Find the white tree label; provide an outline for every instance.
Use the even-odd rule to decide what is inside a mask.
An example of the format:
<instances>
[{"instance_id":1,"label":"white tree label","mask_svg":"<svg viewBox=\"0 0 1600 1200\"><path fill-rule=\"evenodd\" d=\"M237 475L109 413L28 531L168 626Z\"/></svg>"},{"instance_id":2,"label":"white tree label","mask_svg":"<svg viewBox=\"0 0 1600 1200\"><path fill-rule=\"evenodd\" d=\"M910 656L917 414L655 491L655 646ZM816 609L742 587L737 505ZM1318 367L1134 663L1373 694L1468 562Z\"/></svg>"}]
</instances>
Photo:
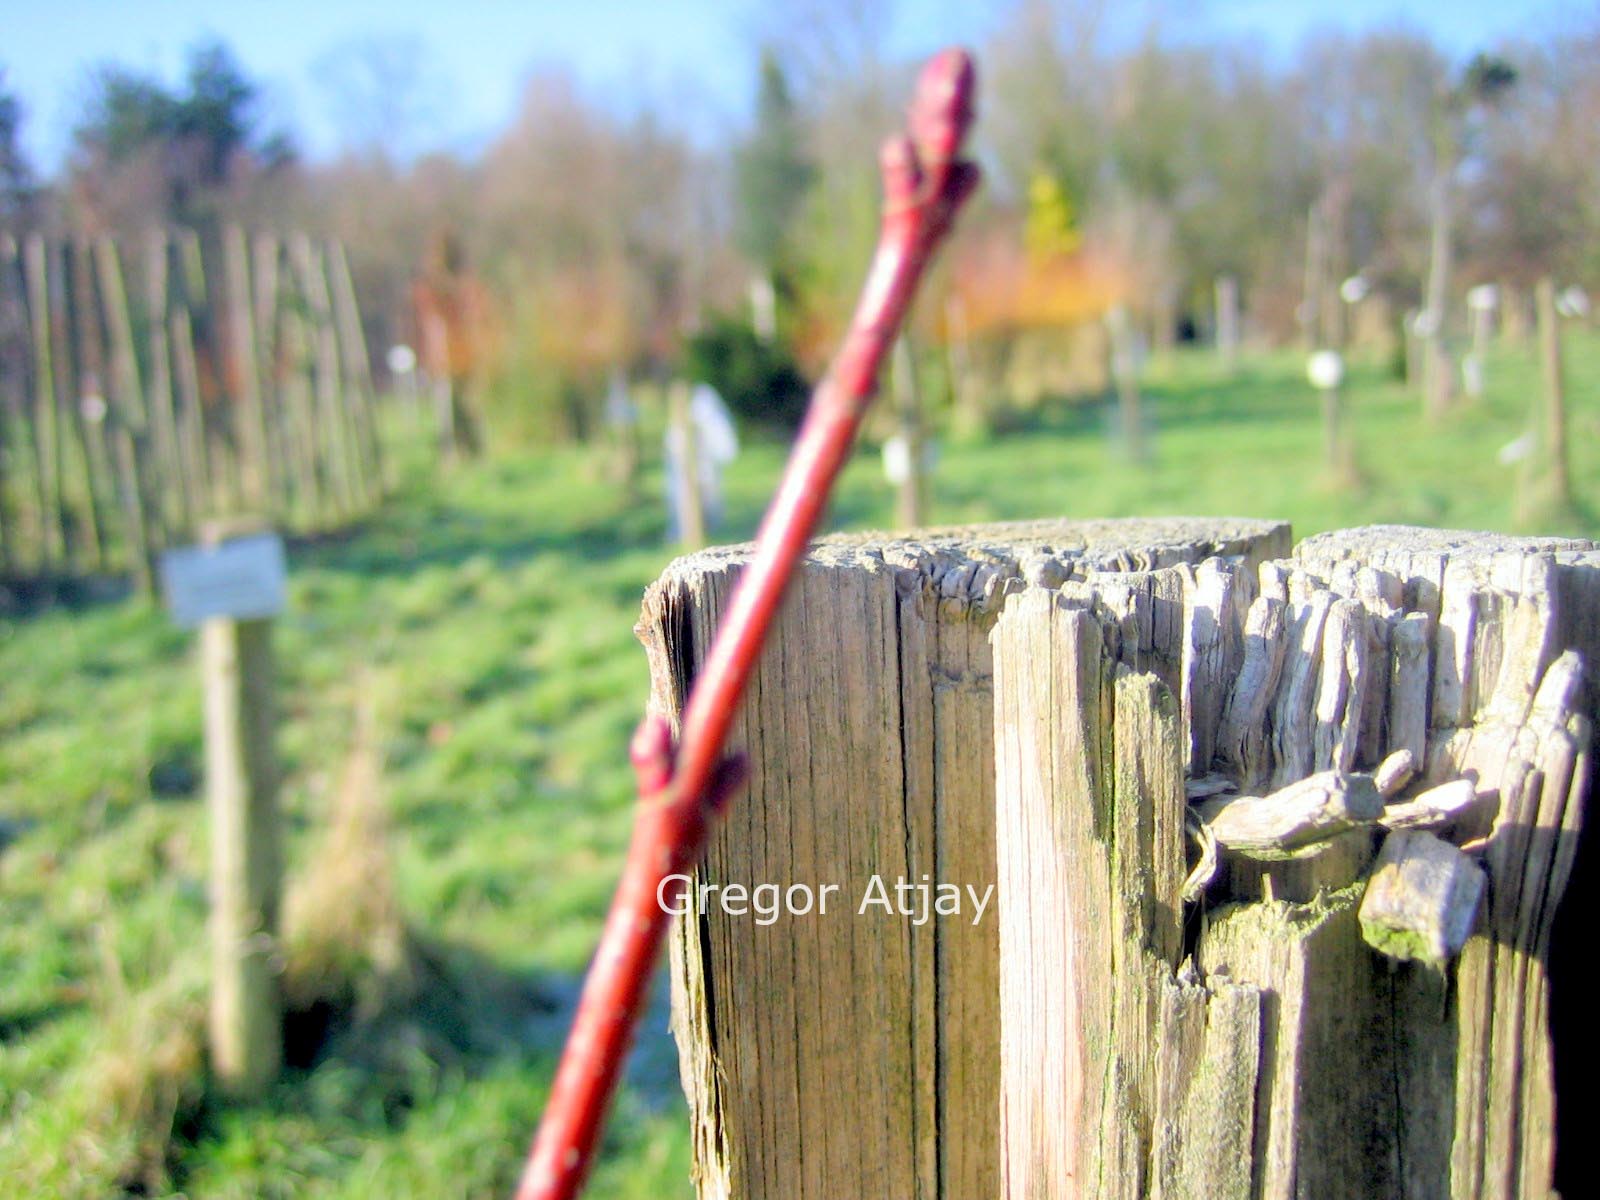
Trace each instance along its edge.
<instances>
[{"instance_id":1,"label":"white tree label","mask_svg":"<svg viewBox=\"0 0 1600 1200\"><path fill-rule=\"evenodd\" d=\"M201 545L172 549L161 556L161 579L168 606L176 623L189 628L211 617L223 616L243 620L269 617L281 612L285 604L287 571L282 539L270 533L229 540L214 546Z\"/></svg>"}]
</instances>

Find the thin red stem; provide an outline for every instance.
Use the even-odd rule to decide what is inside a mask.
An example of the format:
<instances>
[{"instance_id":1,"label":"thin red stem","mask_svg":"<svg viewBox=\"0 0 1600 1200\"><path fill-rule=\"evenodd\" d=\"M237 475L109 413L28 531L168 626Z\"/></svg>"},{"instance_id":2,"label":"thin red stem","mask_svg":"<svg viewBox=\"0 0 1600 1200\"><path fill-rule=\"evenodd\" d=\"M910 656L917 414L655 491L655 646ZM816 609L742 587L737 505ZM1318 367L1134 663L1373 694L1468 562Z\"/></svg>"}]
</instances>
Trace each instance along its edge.
<instances>
[{"instance_id":1,"label":"thin red stem","mask_svg":"<svg viewBox=\"0 0 1600 1200\"><path fill-rule=\"evenodd\" d=\"M886 205L877 250L850 328L831 370L816 390L781 483L759 531L754 558L745 570L686 707L680 744L675 750L665 723L650 717L641 725L631 748L641 801L626 863L517 1195L518 1200L566 1200L578 1193L589 1169L669 919L660 892L669 876L682 875L699 859L713 819L742 779L742 761L722 757L725 738L794 568L817 525L875 388L881 364L901 326L926 265L978 181L977 169L957 157L971 123L975 80L972 62L963 51L948 50L933 58L919 78L909 118L909 138L891 139L881 155Z\"/></svg>"}]
</instances>

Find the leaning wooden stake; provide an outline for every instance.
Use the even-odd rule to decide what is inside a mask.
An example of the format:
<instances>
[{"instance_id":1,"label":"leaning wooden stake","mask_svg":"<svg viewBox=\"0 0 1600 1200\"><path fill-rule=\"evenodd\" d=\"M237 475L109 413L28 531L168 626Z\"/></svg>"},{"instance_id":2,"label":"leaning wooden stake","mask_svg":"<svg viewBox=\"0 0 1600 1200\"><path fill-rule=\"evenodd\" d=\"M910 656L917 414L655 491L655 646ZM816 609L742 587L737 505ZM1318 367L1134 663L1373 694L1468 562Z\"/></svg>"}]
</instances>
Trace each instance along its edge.
<instances>
[{"instance_id":1,"label":"leaning wooden stake","mask_svg":"<svg viewBox=\"0 0 1600 1200\"><path fill-rule=\"evenodd\" d=\"M873 392L883 358L903 320L926 265L979 180L976 167L957 158L972 119L974 68L965 52L945 51L924 68L910 112L909 136L890 139L881 156L885 204L878 249L844 345L815 395L784 478L762 525L754 561L736 593L687 708L678 748L661 718L646 718L635 738L633 757L641 799L623 876L518 1194L521 1200L551 1200L575 1195L587 1173L668 921L657 893L666 876L680 873L698 858L711 821L736 784L739 766L723 756L723 743L797 559L814 530Z\"/></svg>"},{"instance_id":2,"label":"leaning wooden stake","mask_svg":"<svg viewBox=\"0 0 1600 1200\"><path fill-rule=\"evenodd\" d=\"M94 251L111 352L110 375L113 422L112 441L118 488L128 542L129 565L139 591L148 594L154 591L154 557L161 531L151 517L151 475L148 450L148 422L133 338L131 321L117 246L107 235L96 241Z\"/></svg>"},{"instance_id":3,"label":"leaning wooden stake","mask_svg":"<svg viewBox=\"0 0 1600 1200\"><path fill-rule=\"evenodd\" d=\"M347 256L342 243L335 241L328 244L329 271L341 359L344 365L346 394L357 429L369 502L376 503L387 490L368 351Z\"/></svg>"},{"instance_id":4,"label":"leaning wooden stake","mask_svg":"<svg viewBox=\"0 0 1600 1200\"><path fill-rule=\"evenodd\" d=\"M46 573L64 557L66 546L63 523L59 412L55 391L50 317L47 246L42 236L35 232L26 238L23 250L35 369L32 423L35 466L34 475L39 522L39 562Z\"/></svg>"},{"instance_id":5,"label":"leaning wooden stake","mask_svg":"<svg viewBox=\"0 0 1600 1200\"><path fill-rule=\"evenodd\" d=\"M242 478L241 483L246 503L263 512L279 491L268 443L268 427L256 344L247 241L238 225L228 225L223 232L223 282L226 298L224 318L235 412L235 428Z\"/></svg>"}]
</instances>

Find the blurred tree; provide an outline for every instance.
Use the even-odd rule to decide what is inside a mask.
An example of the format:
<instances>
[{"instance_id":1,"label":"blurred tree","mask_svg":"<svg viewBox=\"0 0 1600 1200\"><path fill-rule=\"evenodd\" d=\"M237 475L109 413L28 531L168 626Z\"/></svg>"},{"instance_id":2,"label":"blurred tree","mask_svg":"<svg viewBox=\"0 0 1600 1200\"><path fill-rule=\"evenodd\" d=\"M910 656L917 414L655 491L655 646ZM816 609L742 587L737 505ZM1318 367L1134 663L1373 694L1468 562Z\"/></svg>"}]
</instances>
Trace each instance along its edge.
<instances>
[{"instance_id":1,"label":"blurred tree","mask_svg":"<svg viewBox=\"0 0 1600 1200\"><path fill-rule=\"evenodd\" d=\"M1464 270L1474 282L1500 281L1514 288L1504 303L1515 306L1544 274L1557 272L1594 279L1600 266L1600 35L1573 34L1544 47L1517 47L1518 99L1516 106L1496 106L1484 114L1477 168L1464 187Z\"/></svg>"},{"instance_id":2,"label":"blurred tree","mask_svg":"<svg viewBox=\"0 0 1600 1200\"><path fill-rule=\"evenodd\" d=\"M111 63L98 69L93 78L88 103L74 133L73 183L80 216L92 226L146 224L153 216L199 226L213 221L229 198L226 191L291 163L295 154L287 135L263 130L257 110L258 90L224 44L206 41L189 51L183 86L174 91L159 80Z\"/></svg>"},{"instance_id":3,"label":"blurred tree","mask_svg":"<svg viewBox=\"0 0 1600 1200\"><path fill-rule=\"evenodd\" d=\"M410 163L424 146L448 90L420 35L369 35L344 41L319 57L313 66L313 76L326 98L347 148L359 155Z\"/></svg>"},{"instance_id":4,"label":"blurred tree","mask_svg":"<svg viewBox=\"0 0 1600 1200\"><path fill-rule=\"evenodd\" d=\"M735 153L734 160L738 204L735 231L738 244L758 273L758 284L769 298L787 291L797 218L815 173L806 150L803 131L783 66L774 51L765 48L762 52L754 131ZM775 334L774 327L757 331L769 338Z\"/></svg>"},{"instance_id":5,"label":"blurred tree","mask_svg":"<svg viewBox=\"0 0 1600 1200\"><path fill-rule=\"evenodd\" d=\"M1480 53L1469 62L1456 80L1439 93L1434 116L1432 178L1429 194L1429 262L1420 333L1424 342L1424 410L1430 419L1440 420L1448 409L1453 388L1454 369L1445 341L1453 246L1453 213L1456 176L1464 156L1471 150L1475 118L1501 101L1517 80L1515 68L1506 60Z\"/></svg>"},{"instance_id":6,"label":"blurred tree","mask_svg":"<svg viewBox=\"0 0 1600 1200\"><path fill-rule=\"evenodd\" d=\"M36 189L32 171L20 144L20 131L23 112L19 99L7 89L4 69L0 67L0 226L14 228L26 223L30 218Z\"/></svg>"},{"instance_id":7,"label":"blurred tree","mask_svg":"<svg viewBox=\"0 0 1600 1200\"><path fill-rule=\"evenodd\" d=\"M713 317L704 328L685 341L682 374L691 381L709 383L743 421L791 434L802 420L811 388L798 366L781 344L758 337L745 323L725 317Z\"/></svg>"}]
</instances>

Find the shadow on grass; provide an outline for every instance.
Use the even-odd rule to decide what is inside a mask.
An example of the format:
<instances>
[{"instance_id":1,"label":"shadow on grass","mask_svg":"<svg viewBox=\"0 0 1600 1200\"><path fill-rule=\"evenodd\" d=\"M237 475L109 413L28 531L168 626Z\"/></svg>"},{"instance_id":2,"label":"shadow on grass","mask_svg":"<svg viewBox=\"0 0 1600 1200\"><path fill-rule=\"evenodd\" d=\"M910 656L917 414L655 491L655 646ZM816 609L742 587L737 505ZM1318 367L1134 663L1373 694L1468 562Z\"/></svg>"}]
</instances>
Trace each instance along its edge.
<instances>
[{"instance_id":1,"label":"shadow on grass","mask_svg":"<svg viewBox=\"0 0 1600 1200\"><path fill-rule=\"evenodd\" d=\"M336 1124L344 1137L358 1144L403 1133L412 1118L446 1091L461 1093L508 1065L527 1082L527 1125L517 1136L530 1138L576 1007L582 981L572 976L512 972L469 947L413 940L411 950L414 978L405 992L366 1012L359 997L324 998L285 1015L285 1074L264 1099L254 1103L231 1102L212 1092L174 1128L170 1157L172 1184L181 1188L188 1171L241 1118L252 1121L305 1114ZM667 988L656 986L622 1084L636 1110L662 1113L681 1103L675 1053L666 1031ZM515 1163L520 1148L496 1146Z\"/></svg>"}]
</instances>

